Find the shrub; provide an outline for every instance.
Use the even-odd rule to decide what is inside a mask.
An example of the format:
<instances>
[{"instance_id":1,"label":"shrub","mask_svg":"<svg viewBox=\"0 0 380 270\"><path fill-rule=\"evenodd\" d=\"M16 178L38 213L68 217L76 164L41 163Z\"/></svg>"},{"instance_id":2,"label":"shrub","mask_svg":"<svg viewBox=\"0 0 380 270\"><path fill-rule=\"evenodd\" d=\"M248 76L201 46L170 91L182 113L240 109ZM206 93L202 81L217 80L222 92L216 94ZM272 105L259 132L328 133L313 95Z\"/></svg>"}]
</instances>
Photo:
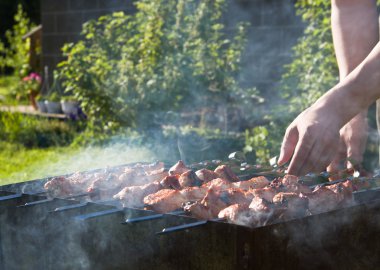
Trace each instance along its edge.
<instances>
[{"instance_id":1,"label":"shrub","mask_svg":"<svg viewBox=\"0 0 380 270\"><path fill-rule=\"evenodd\" d=\"M30 117L17 113L0 112L0 131L1 129L0 138L5 141L21 144L27 147L41 147L58 146L69 145L74 139L77 134L82 128L80 123L70 122L65 122L57 120L39 119L34 117Z\"/></svg>"},{"instance_id":2,"label":"shrub","mask_svg":"<svg viewBox=\"0 0 380 270\"><path fill-rule=\"evenodd\" d=\"M29 39L23 40L22 37L32 29L33 25L30 21L26 13L24 12L21 4L19 4L17 12L14 17L15 23L13 26L12 30L6 31L5 35L7 44L5 44L0 41L0 69L4 71L4 68L13 68L14 74L20 78L26 76L29 70L29 55L30 41Z\"/></svg>"},{"instance_id":3,"label":"shrub","mask_svg":"<svg viewBox=\"0 0 380 270\"><path fill-rule=\"evenodd\" d=\"M221 22L221 17L225 4L224 0L211 1L159 0L139 0L136 5L138 10L136 14L129 16L121 12L101 17L96 21L90 21L84 25L82 33L83 40L75 44L69 44L62 48L68 59L59 64L59 74L66 92L72 93L81 103L84 110L89 117L89 127L101 132L114 131L121 127L136 127L142 130L162 124L163 113L169 110L177 113L181 110L197 110L204 105L211 107L224 102L233 100L248 104L256 94L255 89L241 89L236 82L235 77L239 69L240 56L245 43L245 24L239 24L235 35L229 38ZM246 98L241 98L244 92Z\"/></svg>"}]
</instances>

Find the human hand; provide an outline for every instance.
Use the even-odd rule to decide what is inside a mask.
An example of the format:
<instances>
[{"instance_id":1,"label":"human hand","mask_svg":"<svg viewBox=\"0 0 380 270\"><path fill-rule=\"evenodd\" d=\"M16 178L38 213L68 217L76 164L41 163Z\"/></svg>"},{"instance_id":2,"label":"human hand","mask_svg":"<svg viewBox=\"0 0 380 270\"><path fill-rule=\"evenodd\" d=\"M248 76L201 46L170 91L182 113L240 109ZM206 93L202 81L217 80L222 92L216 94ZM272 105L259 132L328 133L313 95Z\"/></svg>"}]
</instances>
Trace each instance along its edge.
<instances>
[{"instance_id":1,"label":"human hand","mask_svg":"<svg viewBox=\"0 0 380 270\"><path fill-rule=\"evenodd\" d=\"M287 129L282 143L280 156L278 163L281 165L291 160L288 169L288 174L299 175L304 175L313 172L320 172L328 166L334 158L339 148L339 130L343 124L340 115L335 111L337 106L322 106L315 104L303 112L291 123Z\"/></svg>"},{"instance_id":2,"label":"human hand","mask_svg":"<svg viewBox=\"0 0 380 270\"><path fill-rule=\"evenodd\" d=\"M340 133L340 138L339 149L336 155L330 164L327 168L327 171L331 174L336 174L341 170L346 168L349 169L361 164L363 159L363 154L365 150L368 134L367 111L365 111L352 118L347 124L341 128ZM342 167L342 161L346 161L343 168Z\"/></svg>"}]
</instances>

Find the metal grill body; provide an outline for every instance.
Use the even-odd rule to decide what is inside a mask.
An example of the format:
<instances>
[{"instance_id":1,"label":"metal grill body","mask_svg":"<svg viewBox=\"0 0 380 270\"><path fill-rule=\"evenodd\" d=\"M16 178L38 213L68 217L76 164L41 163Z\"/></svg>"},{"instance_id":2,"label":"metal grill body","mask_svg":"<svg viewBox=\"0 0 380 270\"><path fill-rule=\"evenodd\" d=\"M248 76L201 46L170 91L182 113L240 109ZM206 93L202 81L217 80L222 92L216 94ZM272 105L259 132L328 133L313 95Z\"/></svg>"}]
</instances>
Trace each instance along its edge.
<instances>
[{"instance_id":1,"label":"metal grill body","mask_svg":"<svg viewBox=\"0 0 380 270\"><path fill-rule=\"evenodd\" d=\"M85 196L70 199L48 198L41 188L47 179L0 187L0 269L33 269L227 269L376 269L380 264L380 196L378 191L359 192L355 194L357 205L329 212L256 228L250 228L219 221L202 221L177 213L163 215L141 209L123 208L115 202L92 202ZM156 234L167 228L184 225L188 225L172 232Z\"/></svg>"}]
</instances>

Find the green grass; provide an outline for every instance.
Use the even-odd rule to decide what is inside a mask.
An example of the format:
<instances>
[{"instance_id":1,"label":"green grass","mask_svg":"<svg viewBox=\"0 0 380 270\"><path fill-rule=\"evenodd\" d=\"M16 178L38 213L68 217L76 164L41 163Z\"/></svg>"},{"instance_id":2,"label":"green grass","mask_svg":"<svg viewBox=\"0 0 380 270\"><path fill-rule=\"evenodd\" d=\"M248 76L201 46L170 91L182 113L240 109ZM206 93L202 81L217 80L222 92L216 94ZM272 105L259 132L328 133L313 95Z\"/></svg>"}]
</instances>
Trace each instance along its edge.
<instances>
[{"instance_id":1,"label":"green grass","mask_svg":"<svg viewBox=\"0 0 380 270\"><path fill-rule=\"evenodd\" d=\"M22 146L4 142L0 142L0 185L42 178L50 176L59 175L98 168L104 168L108 166L113 166L140 161L154 161L154 156L148 149L130 147L123 144L117 144L106 147L88 147L84 148L74 147L53 147L41 149L28 149Z\"/></svg>"}]
</instances>

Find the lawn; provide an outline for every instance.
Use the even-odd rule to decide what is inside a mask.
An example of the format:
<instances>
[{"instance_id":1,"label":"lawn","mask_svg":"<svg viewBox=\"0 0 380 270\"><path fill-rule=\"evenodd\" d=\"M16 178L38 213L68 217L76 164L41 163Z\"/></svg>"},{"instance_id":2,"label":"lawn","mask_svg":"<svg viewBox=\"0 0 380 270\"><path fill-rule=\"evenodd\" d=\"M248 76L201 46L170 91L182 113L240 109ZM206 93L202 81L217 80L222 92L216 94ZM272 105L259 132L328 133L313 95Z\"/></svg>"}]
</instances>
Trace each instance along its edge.
<instances>
[{"instance_id":1,"label":"lawn","mask_svg":"<svg viewBox=\"0 0 380 270\"><path fill-rule=\"evenodd\" d=\"M58 175L79 171L105 167L140 161L154 161L154 156L149 150L142 148L131 147L121 143L106 147L88 147L84 148L68 146L69 147L61 147L39 148L28 149L18 145L4 142L0 142L0 185L42 178L49 176Z\"/></svg>"}]
</instances>

